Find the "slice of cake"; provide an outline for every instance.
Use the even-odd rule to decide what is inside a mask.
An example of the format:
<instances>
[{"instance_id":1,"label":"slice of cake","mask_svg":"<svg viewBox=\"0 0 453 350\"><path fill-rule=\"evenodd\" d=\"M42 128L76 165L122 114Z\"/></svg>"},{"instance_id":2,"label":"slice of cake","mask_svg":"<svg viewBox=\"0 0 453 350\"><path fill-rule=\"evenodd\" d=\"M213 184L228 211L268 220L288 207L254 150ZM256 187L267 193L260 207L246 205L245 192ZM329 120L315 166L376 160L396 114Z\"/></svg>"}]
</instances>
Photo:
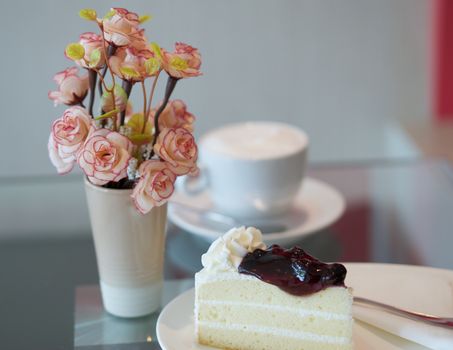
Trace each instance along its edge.
<instances>
[{"instance_id":1,"label":"slice of cake","mask_svg":"<svg viewBox=\"0 0 453 350\"><path fill-rule=\"evenodd\" d=\"M211 244L208 251L202 257L203 269L195 275L195 321L196 335L199 343L223 349L240 350L335 350L352 349L352 291L344 286L346 270L342 264L325 264L307 254L299 246L286 250L276 245L266 248L260 231L254 228L234 228Z\"/></svg>"}]
</instances>

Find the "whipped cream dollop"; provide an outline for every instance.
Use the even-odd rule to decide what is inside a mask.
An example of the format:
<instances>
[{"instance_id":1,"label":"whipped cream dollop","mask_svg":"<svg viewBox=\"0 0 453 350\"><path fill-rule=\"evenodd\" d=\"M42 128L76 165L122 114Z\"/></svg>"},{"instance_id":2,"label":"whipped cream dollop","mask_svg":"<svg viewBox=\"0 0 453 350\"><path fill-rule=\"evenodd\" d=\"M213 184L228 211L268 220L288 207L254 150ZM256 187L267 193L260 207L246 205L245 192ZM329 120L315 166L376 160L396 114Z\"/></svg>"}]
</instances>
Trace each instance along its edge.
<instances>
[{"instance_id":1,"label":"whipped cream dollop","mask_svg":"<svg viewBox=\"0 0 453 350\"><path fill-rule=\"evenodd\" d=\"M266 246L263 241L261 231L253 227L241 227L237 228L233 228L213 242L206 253L201 258L203 267L207 270L218 272L225 271L237 271L238 268L243 258L247 253L252 252L256 249L266 249Z\"/></svg>"}]
</instances>

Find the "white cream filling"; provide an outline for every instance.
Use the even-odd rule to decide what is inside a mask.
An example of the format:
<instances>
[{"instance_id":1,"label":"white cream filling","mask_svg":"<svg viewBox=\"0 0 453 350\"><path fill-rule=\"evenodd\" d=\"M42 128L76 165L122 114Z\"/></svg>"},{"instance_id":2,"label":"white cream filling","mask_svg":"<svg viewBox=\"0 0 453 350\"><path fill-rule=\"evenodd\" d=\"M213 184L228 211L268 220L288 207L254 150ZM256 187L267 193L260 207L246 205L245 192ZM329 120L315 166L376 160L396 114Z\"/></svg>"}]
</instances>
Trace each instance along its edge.
<instances>
[{"instance_id":1,"label":"white cream filling","mask_svg":"<svg viewBox=\"0 0 453 350\"><path fill-rule=\"evenodd\" d=\"M316 310L298 309L293 307L277 305L264 304L248 302L231 301L209 300L199 300L197 304L214 305L212 306L221 305L228 305L244 307L260 308L262 309L295 314L301 317L315 316L322 318L326 320L350 320L351 316L346 314L332 313L324 311Z\"/></svg>"},{"instance_id":2,"label":"white cream filling","mask_svg":"<svg viewBox=\"0 0 453 350\"><path fill-rule=\"evenodd\" d=\"M288 330L283 328L260 326L255 325L237 324L228 324L213 322L203 321L199 321L198 324L200 326L217 329L223 329L247 332L253 332L265 334L271 334L275 336L282 337L293 338L303 340L307 340L315 342L320 342L336 344L348 344L352 341L348 337L344 337L321 335L305 332Z\"/></svg>"}]
</instances>

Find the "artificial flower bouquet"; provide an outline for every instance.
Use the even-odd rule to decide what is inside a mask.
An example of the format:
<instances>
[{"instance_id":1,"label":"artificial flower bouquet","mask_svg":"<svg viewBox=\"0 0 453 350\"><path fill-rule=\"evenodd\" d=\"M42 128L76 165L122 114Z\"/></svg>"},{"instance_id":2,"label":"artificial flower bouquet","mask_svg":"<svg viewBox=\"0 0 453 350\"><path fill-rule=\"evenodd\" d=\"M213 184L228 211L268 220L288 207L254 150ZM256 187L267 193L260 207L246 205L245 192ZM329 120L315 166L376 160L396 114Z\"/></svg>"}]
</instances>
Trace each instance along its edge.
<instances>
[{"instance_id":1,"label":"artificial flower bouquet","mask_svg":"<svg viewBox=\"0 0 453 350\"><path fill-rule=\"evenodd\" d=\"M200 76L201 57L198 50L184 43L176 43L174 52L169 52L155 43L148 42L140 25L150 17L141 16L122 8L113 8L102 18L98 18L95 9L84 9L79 13L82 18L93 22L99 29L99 34L89 32L81 34L78 42L69 44L65 50L65 56L77 65L56 74L54 78L59 90L48 93L55 105L62 104L70 106L53 124L48 143L49 158L60 174L67 174L76 162L92 184L109 188L132 189L132 199L137 209L143 214L149 212L153 207L163 205L173 193L175 180L178 176L197 173L197 147L192 134L195 117L187 109L183 101L169 99L179 79ZM153 107L152 102L156 86L163 71L168 76L163 101ZM143 103L134 113L129 97L134 87L142 95ZM78 75L79 68L86 70L86 74ZM94 113L96 95L99 99Z\"/></svg>"}]
</instances>

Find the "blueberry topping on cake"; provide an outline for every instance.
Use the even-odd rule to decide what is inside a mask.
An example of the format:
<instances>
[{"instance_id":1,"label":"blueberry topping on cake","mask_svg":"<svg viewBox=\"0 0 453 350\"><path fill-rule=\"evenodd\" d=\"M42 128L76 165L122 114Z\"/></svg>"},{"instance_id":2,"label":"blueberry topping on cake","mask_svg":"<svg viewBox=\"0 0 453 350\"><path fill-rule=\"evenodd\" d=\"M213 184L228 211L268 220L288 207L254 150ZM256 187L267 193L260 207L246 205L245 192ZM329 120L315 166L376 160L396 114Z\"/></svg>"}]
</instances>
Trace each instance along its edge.
<instances>
[{"instance_id":1,"label":"blueberry topping on cake","mask_svg":"<svg viewBox=\"0 0 453 350\"><path fill-rule=\"evenodd\" d=\"M336 263L330 264L324 263L313 257L297 246L290 249L285 249L277 245L273 245L266 249L257 249L252 252L246 254L238 268L238 273L254 276L265 282L272 284L293 295L305 295L317 292L330 286L340 286L344 287L344 280L346 276L346 269L343 265Z\"/></svg>"}]
</instances>

